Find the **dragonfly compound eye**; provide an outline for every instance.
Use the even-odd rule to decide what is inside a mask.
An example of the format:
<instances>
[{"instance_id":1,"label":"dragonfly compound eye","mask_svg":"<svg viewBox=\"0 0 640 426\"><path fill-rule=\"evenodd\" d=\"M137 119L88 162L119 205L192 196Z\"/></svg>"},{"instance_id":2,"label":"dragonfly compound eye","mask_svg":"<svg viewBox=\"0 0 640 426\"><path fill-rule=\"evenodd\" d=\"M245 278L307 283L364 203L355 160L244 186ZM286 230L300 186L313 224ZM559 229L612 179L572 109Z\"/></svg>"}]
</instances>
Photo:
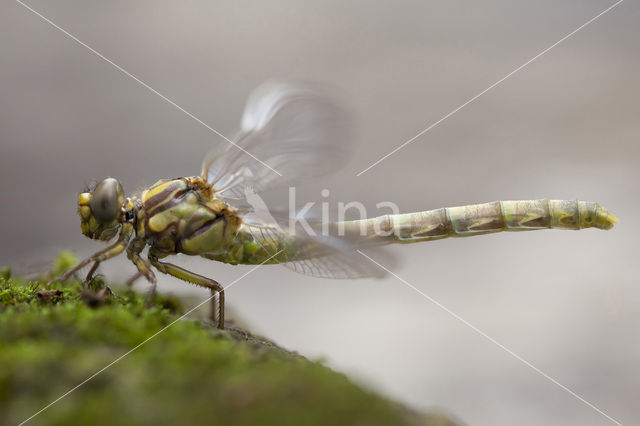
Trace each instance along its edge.
<instances>
[{"instance_id":1,"label":"dragonfly compound eye","mask_svg":"<svg viewBox=\"0 0 640 426\"><path fill-rule=\"evenodd\" d=\"M100 182L96 187L93 192L90 203L91 212L100 222L109 222L114 220L117 216L124 200L124 192L120 183L115 178L107 178Z\"/></svg>"}]
</instances>

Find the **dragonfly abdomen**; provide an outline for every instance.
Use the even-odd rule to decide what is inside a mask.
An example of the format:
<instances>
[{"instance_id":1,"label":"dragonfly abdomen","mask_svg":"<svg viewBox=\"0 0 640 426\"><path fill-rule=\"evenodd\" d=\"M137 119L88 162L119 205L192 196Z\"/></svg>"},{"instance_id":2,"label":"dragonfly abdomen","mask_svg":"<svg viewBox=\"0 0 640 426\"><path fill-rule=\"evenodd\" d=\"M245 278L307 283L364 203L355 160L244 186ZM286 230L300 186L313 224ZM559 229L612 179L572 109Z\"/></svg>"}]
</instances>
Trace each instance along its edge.
<instances>
[{"instance_id":1,"label":"dragonfly abdomen","mask_svg":"<svg viewBox=\"0 0 640 426\"><path fill-rule=\"evenodd\" d=\"M618 219L596 203L572 200L544 200L499 201L480 204L440 209L424 212L391 216L394 237L399 242L409 242L452 237L460 237L507 231L521 231L543 229L569 229L576 230L593 227L601 229L610 229Z\"/></svg>"},{"instance_id":2,"label":"dragonfly abdomen","mask_svg":"<svg viewBox=\"0 0 640 426\"><path fill-rule=\"evenodd\" d=\"M590 202L571 200L541 200L497 201L488 203L438 209L422 212L384 216L360 221L351 221L337 224L338 229L343 226L347 235L359 232L371 243L408 243L433 240L451 237L462 237L507 231L520 231L544 229L571 229L575 230L593 227L601 229L609 229L617 222L617 218L595 202Z\"/></svg>"}]
</instances>

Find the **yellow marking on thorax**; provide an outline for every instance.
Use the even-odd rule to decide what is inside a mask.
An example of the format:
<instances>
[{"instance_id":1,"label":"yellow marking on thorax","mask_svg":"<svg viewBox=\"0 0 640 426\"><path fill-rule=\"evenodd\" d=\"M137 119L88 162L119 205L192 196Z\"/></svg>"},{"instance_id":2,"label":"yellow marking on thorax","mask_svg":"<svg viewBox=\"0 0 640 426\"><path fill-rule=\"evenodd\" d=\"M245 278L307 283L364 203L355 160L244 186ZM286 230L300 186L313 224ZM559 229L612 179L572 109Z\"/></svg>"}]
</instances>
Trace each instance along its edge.
<instances>
[{"instance_id":1,"label":"yellow marking on thorax","mask_svg":"<svg viewBox=\"0 0 640 426\"><path fill-rule=\"evenodd\" d=\"M154 232L161 232L166 229L169 225L182 219L188 218L199 206L197 198L195 194L191 193L186 195L183 201L171 208L151 216L148 221L149 229Z\"/></svg>"},{"instance_id":2,"label":"yellow marking on thorax","mask_svg":"<svg viewBox=\"0 0 640 426\"><path fill-rule=\"evenodd\" d=\"M225 242L225 230L227 226L226 219L222 217L207 227L205 231L186 240L182 241L182 249L187 253L199 253L212 251L222 246Z\"/></svg>"},{"instance_id":3,"label":"yellow marking on thorax","mask_svg":"<svg viewBox=\"0 0 640 426\"><path fill-rule=\"evenodd\" d=\"M175 182L172 180L170 180L166 182L158 185L146 190L144 190L141 196L141 199L143 203L147 201L147 200L160 192L165 189L169 186L173 184Z\"/></svg>"},{"instance_id":4,"label":"yellow marking on thorax","mask_svg":"<svg viewBox=\"0 0 640 426\"><path fill-rule=\"evenodd\" d=\"M184 192L187 187L184 181L178 180L172 180L153 187L142 194L143 204L146 204L149 216L153 216L154 212L159 209L167 203L172 201L178 194ZM173 187L175 187L172 192L165 194L162 198L162 192L168 188ZM160 200L155 201L152 199L158 195L161 196Z\"/></svg>"},{"instance_id":5,"label":"yellow marking on thorax","mask_svg":"<svg viewBox=\"0 0 640 426\"><path fill-rule=\"evenodd\" d=\"M207 207L217 212L221 212L222 211L227 207L225 203L218 199L214 198L206 202Z\"/></svg>"}]
</instances>

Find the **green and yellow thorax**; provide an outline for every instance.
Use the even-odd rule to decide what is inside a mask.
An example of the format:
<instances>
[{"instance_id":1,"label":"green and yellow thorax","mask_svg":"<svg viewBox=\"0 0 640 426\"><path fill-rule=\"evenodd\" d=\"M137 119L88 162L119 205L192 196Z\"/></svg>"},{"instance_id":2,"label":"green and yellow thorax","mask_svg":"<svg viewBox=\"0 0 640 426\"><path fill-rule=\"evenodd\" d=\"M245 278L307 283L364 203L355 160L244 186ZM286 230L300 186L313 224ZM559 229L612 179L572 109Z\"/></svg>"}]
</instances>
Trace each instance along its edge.
<instances>
[{"instance_id":1,"label":"green and yellow thorax","mask_svg":"<svg viewBox=\"0 0 640 426\"><path fill-rule=\"evenodd\" d=\"M165 254L182 253L193 255L217 251L229 245L241 224L241 220L233 209L215 197L209 185L200 177L181 177L176 179L160 180L142 192L139 199L135 201L135 226L137 237L145 240L156 252Z\"/></svg>"}]
</instances>

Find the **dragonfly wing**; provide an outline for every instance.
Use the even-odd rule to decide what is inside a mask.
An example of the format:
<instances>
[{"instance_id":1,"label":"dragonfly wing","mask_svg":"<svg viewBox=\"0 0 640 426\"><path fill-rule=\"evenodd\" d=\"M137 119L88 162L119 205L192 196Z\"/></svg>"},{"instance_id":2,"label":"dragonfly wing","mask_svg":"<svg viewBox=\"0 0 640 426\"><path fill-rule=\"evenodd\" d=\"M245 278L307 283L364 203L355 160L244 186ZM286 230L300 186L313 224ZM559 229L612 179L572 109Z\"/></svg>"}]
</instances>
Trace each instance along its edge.
<instances>
[{"instance_id":1,"label":"dragonfly wing","mask_svg":"<svg viewBox=\"0 0 640 426\"><path fill-rule=\"evenodd\" d=\"M292 231L278 223L269 223L261 218L254 218L252 213L243 218L243 225L252 235L254 239L269 248L267 252L274 255L277 250L282 250L282 254L278 256L282 265L296 272L316 277L341 279L374 277L379 278L386 276L386 272L356 251L357 247L333 236L311 235L303 229Z\"/></svg>"},{"instance_id":2,"label":"dragonfly wing","mask_svg":"<svg viewBox=\"0 0 640 426\"><path fill-rule=\"evenodd\" d=\"M203 164L203 173L220 198L242 199L248 185L256 192L293 184L298 181L331 173L341 167L347 160L351 151L352 127L349 111L332 98L313 86L278 82L267 82L257 88L249 97L242 119L240 135L235 139L235 145L224 143L210 153Z\"/></svg>"},{"instance_id":3,"label":"dragonfly wing","mask_svg":"<svg viewBox=\"0 0 640 426\"><path fill-rule=\"evenodd\" d=\"M286 214L274 219L265 205L255 205L262 200L251 195L270 189L291 185L303 180L328 174L340 168L349 158L352 146L352 126L349 112L335 100L317 88L309 85L277 82L269 82L260 86L250 95L242 119L240 134L235 141L236 146L224 144L210 154L203 164L203 171L218 196L236 207L243 220L243 225L271 256L281 251L277 257L284 266L297 272L312 276L329 278L383 277L385 272L357 252L356 248L336 238L310 234L304 229L289 230Z\"/></svg>"},{"instance_id":4,"label":"dragonfly wing","mask_svg":"<svg viewBox=\"0 0 640 426\"><path fill-rule=\"evenodd\" d=\"M369 277L380 278L386 276L383 270L372 263L357 252L354 254L346 254L332 255L295 261L284 263L282 265L295 272L315 277L326 278L344 279L365 278Z\"/></svg>"}]
</instances>

